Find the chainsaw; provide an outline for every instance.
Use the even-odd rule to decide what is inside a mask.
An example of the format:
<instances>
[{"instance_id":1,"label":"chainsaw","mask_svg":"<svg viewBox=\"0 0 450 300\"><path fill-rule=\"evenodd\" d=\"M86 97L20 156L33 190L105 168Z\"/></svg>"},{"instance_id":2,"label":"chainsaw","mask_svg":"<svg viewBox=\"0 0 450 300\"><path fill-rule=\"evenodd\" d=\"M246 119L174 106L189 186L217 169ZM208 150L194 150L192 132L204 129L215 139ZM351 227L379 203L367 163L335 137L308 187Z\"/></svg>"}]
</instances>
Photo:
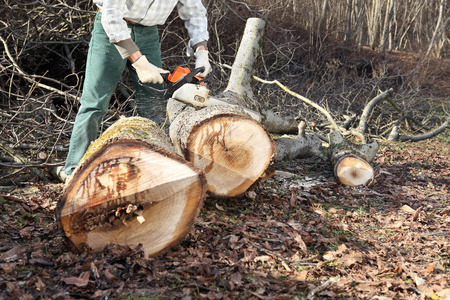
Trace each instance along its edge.
<instances>
[{"instance_id":1,"label":"chainsaw","mask_svg":"<svg viewBox=\"0 0 450 300\"><path fill-rule=\"evenodd\" d=\"M212 65L212 70L204 79L197 74L204 72L205 68L203 67L197 68L191 71L188 67L177 66L172 72L160 74L164 80L166 87L162 90L153 88L139 83L144 87L163 94L165 100L171 98L191 106L199 108L207 106L218 105L223 105L240 107L242 109L251 117L260 123L261 119L260 114L252 110L217 99L213 97L209 96L209 89L206 87L205 82L212 78L215 69Z\"/></svg>"}]
</instances>

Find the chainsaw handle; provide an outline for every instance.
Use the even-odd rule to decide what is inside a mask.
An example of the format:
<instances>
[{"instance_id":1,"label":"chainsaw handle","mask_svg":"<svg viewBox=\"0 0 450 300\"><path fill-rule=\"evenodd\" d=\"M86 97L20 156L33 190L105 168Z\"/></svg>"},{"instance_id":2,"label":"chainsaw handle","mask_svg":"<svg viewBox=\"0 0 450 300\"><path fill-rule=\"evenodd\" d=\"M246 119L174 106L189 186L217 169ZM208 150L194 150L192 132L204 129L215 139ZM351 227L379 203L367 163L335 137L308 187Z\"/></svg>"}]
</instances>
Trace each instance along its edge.
<instances>
[{"instance_id":1,"label":"chainsaw handle","mask_svg":"<svg viewBox=\"0 0 450 300\"><path fill-rule=\"evenodd\" d=\"M186 76L189 82L190 83L195 76L200 73L205 71L205 67L198 67L200 68L196 68L193 70L188 74Z\"/></svg>"},{"instance_id":2,"label":"chainsaw handle","mask_svg":"<svg viewBox=\"0 0 450 300\"><path fill-rule=\"evenodd\" d=\"M160 74L163 79L165 83L169 83L168 76L169 78L170 73L160 73Z\"/></svg>"},{"instance_id":3,"label":"chainsaw handle","mask_svg":"<svg viewBox=\"0 0 450 300\"><path fill-rule=\"evenodd\" d=\"M211 67L211 71L201 80L200 80L196 83L200 83L209 81L212 77L215 71L215 65L212 65ZM203 68L204 70L204 67L200 67Z\"/></svg>"}]
</instances>

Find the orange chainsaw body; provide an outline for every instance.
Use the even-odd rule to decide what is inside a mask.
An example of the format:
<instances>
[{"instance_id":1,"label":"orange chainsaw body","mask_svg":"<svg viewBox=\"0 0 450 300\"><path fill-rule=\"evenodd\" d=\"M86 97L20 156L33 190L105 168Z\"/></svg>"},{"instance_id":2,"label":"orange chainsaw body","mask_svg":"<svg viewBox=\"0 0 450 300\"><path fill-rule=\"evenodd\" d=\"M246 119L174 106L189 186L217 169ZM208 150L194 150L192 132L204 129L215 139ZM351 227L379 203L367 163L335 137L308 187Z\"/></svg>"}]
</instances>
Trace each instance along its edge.
<instances>
[{"instance_id":1,"label":"orange chainsaw body","mask_svg":"<svg viewBox=\"0 0 450 300\"><path fill-rule=\"evenodd\" d=\"M184 67L178 66L174 69L174 71L168 75L168 80L173 83L178 81L178 80L182 78L191 72L191 71L188 67ZM201 77L197 76L194 77L197 79L199 80L197 81L201 81L202 79ZM199 84L204 85L204 82L200 82Z\"/></svg>"}]
</instances>

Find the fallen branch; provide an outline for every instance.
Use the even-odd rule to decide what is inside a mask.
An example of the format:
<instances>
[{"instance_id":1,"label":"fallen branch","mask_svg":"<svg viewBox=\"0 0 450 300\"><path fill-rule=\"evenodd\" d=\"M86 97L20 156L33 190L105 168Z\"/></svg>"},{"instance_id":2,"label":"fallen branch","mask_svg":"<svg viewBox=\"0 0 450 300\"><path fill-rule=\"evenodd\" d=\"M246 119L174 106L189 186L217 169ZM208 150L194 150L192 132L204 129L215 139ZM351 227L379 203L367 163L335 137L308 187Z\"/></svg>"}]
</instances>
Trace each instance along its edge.
<instances>
[{"instance_id":1,"label":"fallen branch","mask_svg":"<svg viewBox=\"0 0 450 300\"><path fill-rule=\"evenodd\" d=\"M339 127L334 120L330 113L322 107L309 99L298 94L292 91L282 84L277 80L268 81L260 78L256 76L253 76L254 79L260 82L267 84L275 84L277 85L289 94L295 97L312 106L324 114L330 123L333 129L339 131Z\"/></svg>"},{"instance_id":2,"label":"fallen branch","mask_svg":"<svg viewBox=\"0 0 450 300\"><path fill-rule=\"evenodd\" d=\"M447 129L450 128L450 122L446 120L443 124L434 130L429 132L425 134L413 136L404 135L400 135L399 131L398 130L398 125L394 125L394 126L390 135L388 139L392 141L396 140L404 142L405 141L410 141L415 142L432 138L443 132Z\"/></svg>"},{"instance_id":3,"label":"fallen branch","mask_svg":"<svg viewBox=\"0 0 450 300\"><path fill-rule=\"evenodd\" d=\"M25 167L29 164L28 159L27 159L22 156L18 154L11 148L7 146L2 143L0 143L0 148L13 158L15 162L19 163ZM44 174L43 172L39 170L34 167L30 167L30 171L35 175L39 177L40 179L44 181L48 181L48 179Z\"/></svg>"},{"instance_id":4,"label":"fallen branch","mask_svg":"<svg viewBox=\"0 0 450 300\"><path fill-rule=\"evenodd\" d=\"M409 115L399 108L393 100L389 98L387 98L388 103L390 103L393 108L399 113L402 115L402 120L406 119L410 121L417 126L422 127L423 129L424 125L422 124L421 124Z\"/></svg>"},{"instance_id":5,"label":"fallen branch","mask_svg":"<svg viewBox=\"0 0 450 300\"><path fill-rule=\"evenodd\" d=\"M333 168L335 176L341 182L346 185L351 186L367 185L374 179L374 171L370 163L375 156L378 149L378 144L375 142L368 144L357 145L352 143L345 139L339 131L334 131L329 134L330 145L328 149L328 156Z\"/></svg>"},{"instance_id":6,"label":"fallen branch","mask_svg":"<svg viewBox=\"0 0 450 300\"><path fill-rule=\"evenodd\" d=\"M291 95L301 100L317 109L325 115L330 123L333 130L329 136L329 141L328 156L334 170L335 177L341 182L346 185L353 186L365 185L371 182L374 176L374 171L369 162L374 158L378 149L378 144L374 142L370 144L365 144L365 139L363 133L365 129L367 119L375 104L390 95L392 89L378 96L371 101L364 111L366 115L364 122L360 122L360 126L364 125L363 131L350 131L350 133L360 138L364 143L361 145L356 145L345 139L336 123L329 112L309 99L293 92L276 80L272 81L267 81L254 76L255 79L261 82L271 84L276 84ZM277 157L278 155L278 149L282 149L276 141L277 147ZM299 133L299 140L302 136L302 133ZM292 157L292 155L284 155L287 157ZM297 146L297 143L292 144Z\"/></svg>"},{"instance_id":7,"label":"fallen branch","mask_svg":"<svg viewBox=\"0 0 450 300\"><path fill-rule=\"evenodd\" d=\"M321 142L319 138L315 135L309 134L307 135L304 130L305 130L306 123L302 120L299 125L298 135L284 135L274 140L276 147L276 161L281 161L286 159L291 160L297 158L317 156L321 156Z\"/></svg>"},{"instance_id":8,"label":"fallen branch","mask_svg":"<svg viewBox=\"0 0 450 300\"><path fill-rule=\"evenodd\" d=\"M356 132L359 132L363 137L367 127L367 122L371 113L376 105L377 104L382 101L389 97L390 97L393 92L392 88L380 94L374 98L368 103L364 109L362 114L361 115L359 124L357 129Z\"/></svg>"}]
</instances>

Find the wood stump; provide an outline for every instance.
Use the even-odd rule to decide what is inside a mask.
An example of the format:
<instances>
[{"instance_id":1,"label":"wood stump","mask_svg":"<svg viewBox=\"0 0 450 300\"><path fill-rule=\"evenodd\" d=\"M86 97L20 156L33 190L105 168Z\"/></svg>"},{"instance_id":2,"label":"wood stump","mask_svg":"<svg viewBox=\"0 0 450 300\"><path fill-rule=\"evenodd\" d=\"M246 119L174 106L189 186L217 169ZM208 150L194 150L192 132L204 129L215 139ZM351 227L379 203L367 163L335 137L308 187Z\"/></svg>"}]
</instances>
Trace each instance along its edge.
<instances>
[{"instance_id":1,"label":"wood stump","mask_svg":"<svg viewBox=\"0 0 450 300\"><path fill-rule=\"evenodd\" d=\"M107 244L130 245L141 244L147 257L161 252L177 242L189 232L198 214L206 193L205 179L200 171L175 153L166 134L154 123L147 119L136 117L134 118L122 118L105 131L90 147L65 187L63 196L58 205L57 216L67 237L79 249L86 247L96 250L102 250Z\"/></svg>"}]
</instances>

